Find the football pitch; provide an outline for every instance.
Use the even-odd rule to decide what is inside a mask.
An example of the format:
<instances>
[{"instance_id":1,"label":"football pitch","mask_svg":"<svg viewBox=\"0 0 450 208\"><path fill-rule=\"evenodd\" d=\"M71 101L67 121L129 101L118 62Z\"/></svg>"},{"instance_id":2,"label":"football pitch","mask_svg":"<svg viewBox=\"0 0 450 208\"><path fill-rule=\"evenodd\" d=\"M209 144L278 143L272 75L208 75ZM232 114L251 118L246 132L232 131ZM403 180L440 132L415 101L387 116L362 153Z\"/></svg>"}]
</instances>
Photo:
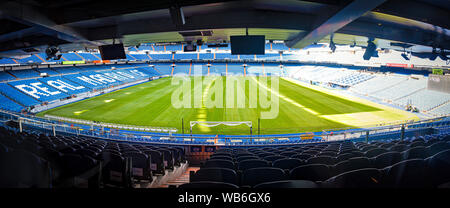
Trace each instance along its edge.
<instances>
[{"instance_id":1,"label":"football pitch","mask_svg":"<svg viewBox=\"0 0 450 208\"><path fill-rule=\"evenodd\" d=\"M184 123L184 133L190 133L189 121L251 121L253 126L253 134L258 134L258 119L260 134L274 134L308 132L318 132L324 130L348 128L357 128L410 120L418 120L417 116L407 112L365 100L360 98L340 95L331 90L285 78L280 78L276 81L266 78L270 81L264 82L262 77L233 77L234 80L239 80L246 84L229 86L230 77L207 76L203 77L183 77L189 85L182 85L183 82L174 82L173 77L168 77L151 81L45 111L38 114L38 116L50 115L111 123L156 127L167 127L176 128L178 133L182 133L182 119ZM192 134L233 134L237 135L250 134L250 129L247 125L229 126L224 125L212 126L194 125ZM239 95L227 94L228 90L232 89L243 93L240 98L244 105L238 106ZM236 102L234 106L227 105L227 100L232 100L232 96ZM276 112L270 116L262 116L264 112ZM259 100L270 100L269 104L261 104ZM184 106L174 102L174 98L177 102L184 99ZM191 99L182 96L189 93ZM274 88L276 82L279 89ZM208 103L213 101L215 105ZM254 90L255 85L258 89ZM255 99L259 102L254 103Z\"/></svg>"}]
</instances>

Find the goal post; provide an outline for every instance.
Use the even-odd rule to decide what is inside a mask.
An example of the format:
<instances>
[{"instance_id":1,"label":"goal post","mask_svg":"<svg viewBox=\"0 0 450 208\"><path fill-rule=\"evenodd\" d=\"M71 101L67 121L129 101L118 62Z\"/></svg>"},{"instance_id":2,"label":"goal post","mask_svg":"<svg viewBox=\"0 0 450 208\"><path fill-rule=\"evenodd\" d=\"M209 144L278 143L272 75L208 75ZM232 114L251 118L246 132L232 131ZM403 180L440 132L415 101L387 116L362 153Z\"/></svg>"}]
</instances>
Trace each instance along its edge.
<instances>
[{"instance_id":1,"label":"goal post","mask_svg":"<svg viewBox=\"0 0 450 208\"><path fill-rule=\"evenodd\" d=\"M250 135L252 135L252 122L250 121L190 121L190 133L192 137L192 128L196 125L208 127L213 127L221 125L231 126L246 125L250 128Z\"/></svg>"}]
</instances>

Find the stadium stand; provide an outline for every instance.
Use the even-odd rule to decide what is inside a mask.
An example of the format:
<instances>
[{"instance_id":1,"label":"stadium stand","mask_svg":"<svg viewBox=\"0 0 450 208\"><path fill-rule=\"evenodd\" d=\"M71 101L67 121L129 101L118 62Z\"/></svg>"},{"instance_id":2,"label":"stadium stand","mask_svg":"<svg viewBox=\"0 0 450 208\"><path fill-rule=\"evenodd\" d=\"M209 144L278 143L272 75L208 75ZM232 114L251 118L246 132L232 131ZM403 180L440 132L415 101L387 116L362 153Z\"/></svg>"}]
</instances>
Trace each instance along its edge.
<instances>
[{"instance_id":1,"label":"stadium stand","mask_svg":"<svg viewBox=\"0 0 450 208\"><path fill-rule=\"evenodd\" d=\"M376 140L369 143L359 142L339 142L283 147L250 147L246 149L222 148L210 157L198 171L191 173L191 182L204 182L211 181L229 183L244 187L251 186L276 181L284 181L289 178L293 180L310 180L319 187L325 188L398 187L436 187L449 181L450 177L437 170L450 171L450 163L443 162L443 158L448 158L450 154L450 134L438 134L415 138L407 138L403 141L396 139ZM283 159L286 152L316 152L308 159ZM400 144L405 143L405 150L395 150L386 146ZM246 164L239 162L239 157L243 157L262 158L258 159L243 160ZM280 159L273 161L268 157L280 156ZM320 156L326 152L334 157ZM435 174L439 175L438 179L431 176ZM241 168L247 165L251 164L250 168ZM411 171L398 171L406 168ZM270 187L283 187L279 184ZM261 157L265 155L274 155L267 157ZM306 153L299 153L305 156Z\"/></svg>"},{"instance_id":2,"label":"stadium stand","mask_svg":"<svg viewBox=\"0 0 450 208\"><path fill-rule=\"evenodd\" d=\"M0 81L5 81L12 80L16 79L14 76L9 73L5 71L1 71L0 74Z\"/></svg>"}]
</instances>

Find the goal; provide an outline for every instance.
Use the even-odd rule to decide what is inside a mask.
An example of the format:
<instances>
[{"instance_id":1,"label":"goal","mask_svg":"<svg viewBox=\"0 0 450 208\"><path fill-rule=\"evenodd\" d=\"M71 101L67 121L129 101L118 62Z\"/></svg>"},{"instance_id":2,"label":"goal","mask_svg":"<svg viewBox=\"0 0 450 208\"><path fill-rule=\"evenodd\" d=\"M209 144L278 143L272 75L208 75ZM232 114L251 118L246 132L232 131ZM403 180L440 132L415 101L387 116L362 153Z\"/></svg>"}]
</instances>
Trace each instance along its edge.
<instances>
[{"instance_id":1,"label":"goal","mask_svg":"<svg viewBox=\"0 0 450 208\"><path fill-rule=\"evenodd\" d=\"M215 127L221 125L231 126L246 125L249 127L250 131L250 135L252 135L252 122L250 121L190 121L190 133L192 136L192 128L196 125L208 127Z\"/></svg>"}]
</instances>

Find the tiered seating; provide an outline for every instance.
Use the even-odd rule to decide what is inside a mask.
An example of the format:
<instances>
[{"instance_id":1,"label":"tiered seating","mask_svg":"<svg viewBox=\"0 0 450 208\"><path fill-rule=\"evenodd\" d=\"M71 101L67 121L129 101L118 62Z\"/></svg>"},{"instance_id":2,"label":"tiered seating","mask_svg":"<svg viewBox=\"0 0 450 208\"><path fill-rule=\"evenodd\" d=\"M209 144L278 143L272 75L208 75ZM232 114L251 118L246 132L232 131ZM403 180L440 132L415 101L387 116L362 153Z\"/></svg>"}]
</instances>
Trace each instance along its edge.
<instances>
[{"instance_id":1,"label":"tiered seating","mask_svg":"<svg viewBox=\"0 0 450 208\"><path fill-rule=\"evenodd\" d=\"M58 90L39 81L35 79L30 79L28 80L24 80L9 82L8 84L14 87L25 94L30 96L42 102L56 100L64 98L69 97L69 95Z\"/></svg>"},{"instance_id":2,"label":"tiered seating","mask_svg":"<svg viewBox=\"0 0 450 208\"><path fill-rule=\"evenodd\" d=\"M172 58L172 54L149 54L150 57L154 60L171 60Z\"/></svg>"},{"instance_id":3,"label":"tiered seating","mask_svg":"<svg viewBox=\"0 0 450 208\"><path fill-rule=\"evenodd\" d=\"M234 187L264 187L269 183L271 188L290 187L356 188L403 187L436 187L450 181L450 134L440 134L431 136L407 138L403 141L397 140L374 141L369 143L357 142L339 142L277 147L254 147L246 149L238 148L221 148L207 160L197 172L191 172L190 184L184 184L179 187L198 187L196 184L230 184ZM305 180L310 182L301 182L297 180Z\"/></svg>"},{"instance_id":4,"label":"tiered seating","mask_svg":"<svg viewBox=\"0 0 450 208\"><path fill-rule=\"evenodd\" d=\"M182 51L183 49L182 45L178 44L174 44L176 45L166 45L166 51Z\"/></svg>"},{"instance_id":5,"label":"tiered seating","mask_svg":"<svg viewBox=\"0 0 450 208\"><path fill-rule=\"evenodd\" d=\"M20 112L24 107L17 103L4 96L0 94L0 104L1 102L0 108L6 110Z\"/></svg>"},{"instance_id":6,"label":"tiered seating","mask_svg":"<svg viewBox=\"0 0 450 208\"><path fill-rule=\"evenodd\" d=\"M38 77L40 76L39 72L36 71L32 69L27 69L23 70L10 70L9 72L15 76L20 79L27 78L31 78Z\"/></svg>"},{"instance_id":7,"label":"tiered seating","mask_svg":"<svg viewBox=\"0 0 450 208\"><path fill-rule=\"evenodd\" d=\"M63 53L62 58L63 60L68 61L83 61L83 59L81 57L74 53Z\"/></svg>"},{"instance_id":8,"label":"tiered seating","mask_svg":"<svg viewBox=\"0 0 450 208\"><path fill-rule=\"evenodd\" d=\"M256 55L256 59L259 60L280 60L280 54L268 53L264 54L266 55Z\"/></svg>"},{"instance_id":9,"label":"tiered seating","mask_svg":"<svg viewBox=\"0 0 450 208\"><path fill-rule=\"evenodd\" d=\"M54 70L53 70L50 68L38 68L40 69L35 69L40 73L46 73L51 76L52 75L59 75L59 73Z\"/></svg>"},{"instance_id":10,"label":"tiered seating","mask_svg":"<svg viewBox=\"0 0 450 208\"><path fill-rule=\"evenodd\" d=\"M228 75L243 75L244 73L244 66L243 68L242 64L238 63L229 63L227 64L228 66Z\"/></svg>"},{"instance_id":11,"label":"tiered seating","mask_svg":"<svg viewBox=\"0 0 450 208\"><path fill-rule=\"evenodd\" d=\"M175 68L174 71L174 75L177 74L183 74L187 75L189 74L190 64L188 63L177 63Z\"/></svg>"},{"instance_id":12,"label":"tiered seating","mask_svg":"<svg viewBox=\"0 0 450 208\"><path fill-rule=\"evenodd\" d=\"M150 60L149 56L148 56L145 54L129 54L132 56L137 60Z\"/></svg>"},{"instance_id":13,"label":"tiered seating","mask_svg":"<svg viewBox=\"0 0 450 208\"><path fill-rule=\"evenodd\" d=\"M29 133L19 133L0 127L0 149L1 157L0 168L2 176L0 180L0 187L32 187L45 188L54 187L58 188L67 187L133 187L135 183L152 182L157 175L164 175L166 169L173 169L185 162L184 148L170 147L109 142L89 138L65 136L49 136L45 134Z\"/></svg>"},{"instance_id":14,"label":"tiered seating","mask_svg":"<svg viewBox=\"0 0 450 208\"><path fill-rule=\"evenodd\" d=\"M44 62L43 60L39 58L36 54L34 54L30 56L29 57L20 59L16 59L19 63L23 64L32 63L40 63ZM43 58L42 56L41 58Z\"/></svg>"},{"instance_id":15,"label":"tiered seating","mask_svg":"<svg viewBox=\"0 0 450 208\"><path fill-rule=\"evenodd\" d=\"M16 102L23 105L24 106L33 106L41 103L38 100L28 96L22 92L9 85L5 83L0 83L0 92L4 95L12 99Z\"/></svg>"},{"instance_id":16,"label":"tiered seating","mask_svg":"<svg viewBox=\"0 0 450 208\"><path fill-rule=\"evenodd\" d=\"M197 55L199 54L195 52L195 53L190 52L188 53L176 53L174 57L174 59L179 60L184 59L197 60Z\"/></svg>"},{"instance_id":17,"label":"tiered seating","mask_svg":"<svg viewBox=\"0 0 450 208\"><path fill-rule=\"evenodd\" d=\"M272 50L282 50L286 51L290 49L285 45L281 43L272 43ZM270 47L269 45L269 48L266 46L266 50L271 48Z\"/></svg>"},{"instance_id":18,"label":"tiered seating","mask_svg":"<svg viewBox=\"0 0 450 208\"><path fill-rule=\"evenodd\" d=\"M447 103L442 106L436 108L430 111L429 114L435 115L437 116L441 116L450 115L450 103Z\"/></svg>"},{"instance_id":19,"label":"tiered seating","mask_svg":"<svg viewBox=\"0 0 450 208\"><path fill-rule=\"evenodd\" d=\"M13 59L7 58L0 58L0 65L16 64L17 64Z\"/></svg>"},{"instance_id":20,"label":"tiered seating","mask_svg":"<svg viewBox=\"0 0 450 208\"><path fill-rule=\"evenodd\" d=\"M92 54L90 53L78 53L82 58L83 56L83 59L87 61L90 61L101 60Z\"/></svg>"},{"instance_id":21,"label":"tiered seating","mask_svg":"<svg viewBox=\"0 0 450 208\"><path fill-rule=\"evenodd\" d=\"M419 110L423 111L427 111L440 105L449 101L450 101L450 94L436 91L428 90L425 89L418 92L394 101L394 103L396 103L405 107L408 103L418 108Z\"/></svg>"},{"instance_id":22,"label":"tiered seating","mask_svg":"<svg viewBox=\"0 0 450 208\"><path fill-rule=\"evenodd\" d=\"M378 75L376 77L372 79L365 82L360 83L352 87L351 90L357 92L361 94L371 94L378 91L394 86L399 83L406 80L407 78L403 76L383 75L384 76Z\"/></svg>"},{"instance_id":23,"label":"tiered seating","mask_svg":"<svg viewBox=\"0 0 450 208\"><path fill-rule=\"evenodd\" d=\"M401 98L421 89L425 89L427 84L427 79L418 79L420 80L413 79L409 79L402 82L391 87L378 92L373 94L373 96L379 99L386 100L395 100Z\"/></svg>"},{"instance_id":24,"label":"tiered seating","mask_svg":"<svg viewBox=\"0 0 450 208\"><path fill-rule=\"evenodd\" d=\"M331 81L331 83L332 83L345 86L352 86L357 84L368 80L375 77L373 75L361 73L352 73L347 76L336 79Z\"/></svg>"},{"instance_id":25,"label":"tiered seating","mask_svg":"<svg viewBox=\"0 0 450 208\"><path fill-rule=\"evenodd\" d=\"M5 81L12 80L17 79L15 78L8 73L3 71L1 71L0 74L0 81Z\"/></svg>"},{"instance_id":26,"label":"tiered seating","mask_svg":"<svg viewBox=\"0 0 450 208\"><path fill-rule=\"evenodd\" d=\"M141 44L138 48L138 50L149 50L153 51L153 49L151 45L147 45Z\"/></svg>"},{"instance_id":27,"label":"tiered seating","mask_svg":"<svg viewBox=\"0 0 450 208\"><path fill-rule=\"evenodd\" d=\"M199 59L202 60L212 60L214 59L214 55L211 53L199 53Z\"/></svg>"},{"instance_id":28,"label":"tiered seating","mask_svg":"<svg viewBox=\"0 0 450 208\"><path fill-rule=\"evenodd\" d=\"M172 71L172 63L157 63L159 64L154 64L155 68L155 70L159 72L160 74L165 75L170 75Z\"/></svg>"},{"instance_id":29,"label":"tiered seating","mask_svg":"<svg viewBox=\"0 0 450 208\"><path fill-rule=\"evenodd\" d=\"M210 68L210 74L225 75L226 71L226 64L220 63L213 63L211 67Z\"/></svg>"},{"instance_id":30,"label":"tiered seating","mask_svg":"<svg viewBox=\"0 0 450 208\"><path fill-rule=\"evenodd\" d=\"M237 60L238 59L238 55L232 55L229 53L216 53L216 58L215 58L216 60L227 59Z\"/></svg>"}]
</instances>

